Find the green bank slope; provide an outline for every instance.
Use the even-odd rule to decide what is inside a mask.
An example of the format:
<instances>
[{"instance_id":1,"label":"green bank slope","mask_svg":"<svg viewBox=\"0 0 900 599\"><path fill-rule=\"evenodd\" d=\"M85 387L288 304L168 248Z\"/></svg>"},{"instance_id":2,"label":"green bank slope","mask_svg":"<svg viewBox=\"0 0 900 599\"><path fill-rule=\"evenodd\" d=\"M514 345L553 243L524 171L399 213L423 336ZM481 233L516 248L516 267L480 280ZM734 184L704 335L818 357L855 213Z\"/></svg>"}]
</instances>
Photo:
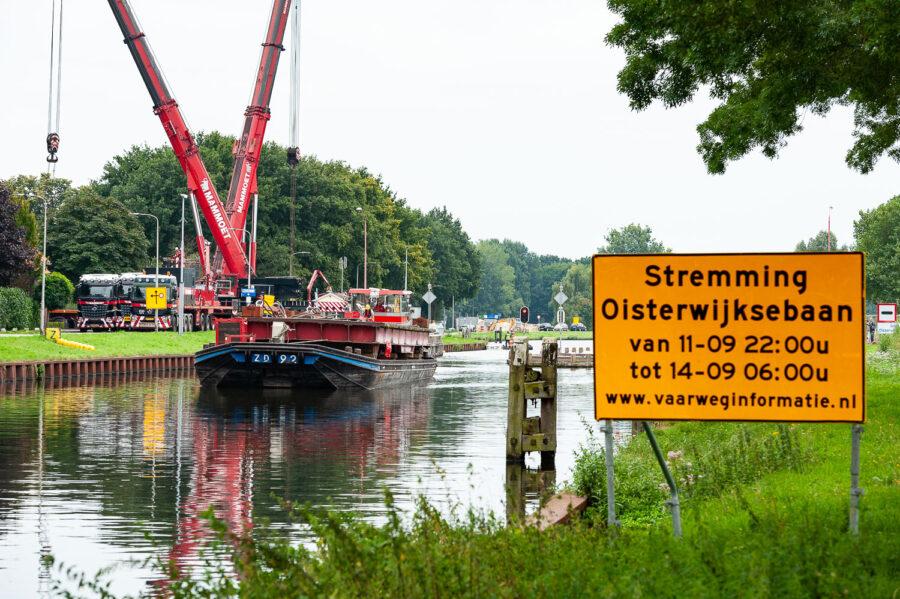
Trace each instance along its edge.
<instances>
[{"instance_id":1,"label":"green bank slope","mask_svg":"<svg viewBox=\"0 0 900 599\"><path fill-rule=\"evenodd\" d=\"M81 359L99 357L190 354L202 349L203 344L214 341L213 331L185 333L182 337L175 332L142 332L118 331L110 333L81 334L63 335L65 339L95 346L96 350L90 351L63 346L38 336L16 337L0 337L0 362L15 362Z\"/></svg>"}]
</instances>

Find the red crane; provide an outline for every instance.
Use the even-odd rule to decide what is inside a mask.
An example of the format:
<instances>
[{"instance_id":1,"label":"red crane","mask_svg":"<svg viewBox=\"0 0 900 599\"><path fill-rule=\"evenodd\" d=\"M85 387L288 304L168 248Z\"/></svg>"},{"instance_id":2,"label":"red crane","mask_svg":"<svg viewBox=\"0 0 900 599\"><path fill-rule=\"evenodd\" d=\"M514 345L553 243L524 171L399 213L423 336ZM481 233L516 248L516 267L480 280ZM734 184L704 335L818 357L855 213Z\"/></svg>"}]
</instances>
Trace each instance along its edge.
<instances>
[{"instance_id":1,"label":"red crane","mask_svg":"<svg viewBox=\"0 0 900 599\"><path fill-rule=\"evenodd\" d=\"M246 278L256 260L248 260L241 237L246 220L248 194L256 192L256 168L263 143L266 123L270 117L268 106L290 7L290 0L274 0L251 106L247 109L244 129L241 139L235 142L235 166L227 206L223 205L198 152L197 146L165 81L144 33L140 29L128 0L108 0L136 64L153 102L154 111L158 116L187 178L187 188L197 200L217 244L217 258L211 274L206 261L203 269L215 277L223 273ZM200 248L201 260L205 252ZM198 237L198 245L204 243Z\"/></svg>"},{"instance_id":2,"label":"red crane","mask_svg":"<svg viewBox=\"0 0 900 599\"><path fill-rule=\"evenodd\" d=\"M235 140L233 150L235 161L226 204L226 212L229 218L232 230L244 232L248 212L249 196L257 194L256 172L264 138L267 123L270 118L269 104L280 55L284 48L282 44L289 16L291 0L276 0L273 4L257 72L256 80L250 104L245 111L245 121L241 137ZM248 253L251 271L255 271L255 239L252 239ZM221 272L222 254L217 252L214 261L213 271Z\"/></svg>"}]
</instances>

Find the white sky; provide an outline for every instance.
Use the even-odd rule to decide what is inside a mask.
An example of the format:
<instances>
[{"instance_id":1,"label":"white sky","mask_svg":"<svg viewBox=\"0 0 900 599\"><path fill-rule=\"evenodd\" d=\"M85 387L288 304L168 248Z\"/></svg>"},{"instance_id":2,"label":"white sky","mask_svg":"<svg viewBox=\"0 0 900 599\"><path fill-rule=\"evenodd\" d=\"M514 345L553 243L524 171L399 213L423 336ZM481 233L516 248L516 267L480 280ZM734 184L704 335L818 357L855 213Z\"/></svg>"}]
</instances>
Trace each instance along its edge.
<instances>
[{"instance_id":1,"label":"white sky","mask_svg":"<svg viewBox=\"0 0 900 599\"><path fill-rule=\"evenodd\" d=\"M302 13L300 143L302 153L368 167L413 206L425 210L446 204L472 238L505 237L525 242L532 251L576 258L595 252L607 230L635 222L651 227L656 237L678 252L788 251L826 226L829 206L833 206L832 229L842 244L852 241L852 223L859 211L873 208L898 193L896 164L885 160L867 177L849 170L842 160L851 142L852 113L841 108L824 119L807 116L804 132L793 138L778 160L769 161L757 153L731 165L725 176L709 176L696 150L696 126L714 106L704 98L677 110L654 109L634 114L614 87L625 57L601 41L615 21L602 0L479 0L304 0ZM61 143L57 175L82 184L100 176L104 163L134 144L162 145L168 143L106 1L69 0L65 3ZM270 6L270 0L132 0L133 7L192 129L237 134L242 124ZM0 119L0 178L45 171L51 0L0 0ZM266 138L287 145L289 58L285 51L280 66Z\"/></svg>"}]
</instances>

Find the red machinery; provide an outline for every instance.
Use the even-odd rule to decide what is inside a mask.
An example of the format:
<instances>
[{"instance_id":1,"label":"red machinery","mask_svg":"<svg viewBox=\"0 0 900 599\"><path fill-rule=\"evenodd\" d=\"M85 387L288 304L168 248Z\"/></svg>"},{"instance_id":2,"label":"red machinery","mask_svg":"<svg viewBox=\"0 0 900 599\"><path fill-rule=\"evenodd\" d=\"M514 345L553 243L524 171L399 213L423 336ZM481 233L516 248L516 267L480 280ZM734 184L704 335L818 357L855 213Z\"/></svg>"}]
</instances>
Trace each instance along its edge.
<instances>
[{"instance_id":1,"label":"red machinery","mask_svg":"<svg viewBox=\"0 0 900 599\"><path fill-rule=\"evenodd\" d=\"M321 277L321 278L326 286L326 292L331 292L332 288L330 284L325 276L321 271L317 269L313 273L310 278L309 283L307 287L307 294L308 292L307 300L311 302L312 296L312 291L315 281L317 277Z\"/></svg>"},{"instance_id":2,"label":"red machinery","mask_svg":"<svg viewBox=\"0 0 900 599\"><path fill-rule=\"evenodd\" d=\"M247 277L255 270L255 229L248 248L244 238L249 194L256 196L256 170L263 143L266 124L270 117L269 103L291 4L291 0L274 0L251 103L245 113L245 124L241 138L234 143L235 164L226 205L222 203L199 154L197 146L165 81L156 60L127 0L108 0L143 80L152 98L154 109L160 120L186 176L198 233L197 240L204 280L194 295L202 304L216 303L217 287L227 279L225 295L236 296L239 277ZM203 237L197 212L197 200L217 244L216 258L210 266L208 244Z\"/></svg>"}]
</instances>

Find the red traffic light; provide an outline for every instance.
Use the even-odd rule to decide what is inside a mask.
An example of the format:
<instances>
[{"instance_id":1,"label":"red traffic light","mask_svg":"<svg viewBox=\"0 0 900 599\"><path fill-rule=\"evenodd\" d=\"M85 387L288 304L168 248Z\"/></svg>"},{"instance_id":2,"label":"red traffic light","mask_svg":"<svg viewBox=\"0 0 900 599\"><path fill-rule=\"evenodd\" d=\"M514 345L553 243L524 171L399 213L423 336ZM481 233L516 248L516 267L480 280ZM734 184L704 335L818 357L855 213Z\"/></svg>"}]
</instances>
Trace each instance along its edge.
<instances>
[{"instance_id":1,"label":"red traffic light","mask_svg":"<svg viewBox=\"0 0 900 599\"><path fill-rule=\"evenodd\" d=\"M529 319L529 311L528 307L523 306L520 311L520 319L522 323L528 323Z\"/></svg>"}]
</instances>

